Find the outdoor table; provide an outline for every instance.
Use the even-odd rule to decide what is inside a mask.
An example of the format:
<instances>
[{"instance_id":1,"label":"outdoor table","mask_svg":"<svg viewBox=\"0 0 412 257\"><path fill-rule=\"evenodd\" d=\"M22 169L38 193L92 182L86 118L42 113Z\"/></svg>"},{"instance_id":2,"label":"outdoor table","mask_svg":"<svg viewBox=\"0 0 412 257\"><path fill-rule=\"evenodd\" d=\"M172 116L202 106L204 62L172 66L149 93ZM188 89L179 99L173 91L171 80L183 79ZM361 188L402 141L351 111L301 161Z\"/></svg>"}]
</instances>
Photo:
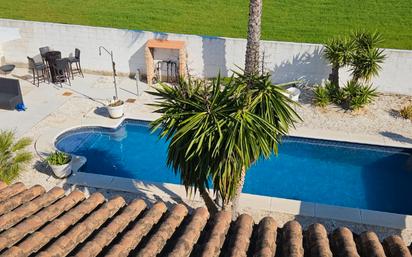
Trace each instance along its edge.
<instances>
[{"instance_id":1,"label":"outdoor table","mask_svg":"<svg viewBox=\"0 0 412 257\"><path fill-rule=\"evenodd\" d=\"M61 74L62 71L57 71L55 68L56 60L61 58L61 52L59 51L50 51L45 54L45 58L48 64L52 81L54 83L59 82L55 80L56 74Z\"/></svg>"}]
</instances>

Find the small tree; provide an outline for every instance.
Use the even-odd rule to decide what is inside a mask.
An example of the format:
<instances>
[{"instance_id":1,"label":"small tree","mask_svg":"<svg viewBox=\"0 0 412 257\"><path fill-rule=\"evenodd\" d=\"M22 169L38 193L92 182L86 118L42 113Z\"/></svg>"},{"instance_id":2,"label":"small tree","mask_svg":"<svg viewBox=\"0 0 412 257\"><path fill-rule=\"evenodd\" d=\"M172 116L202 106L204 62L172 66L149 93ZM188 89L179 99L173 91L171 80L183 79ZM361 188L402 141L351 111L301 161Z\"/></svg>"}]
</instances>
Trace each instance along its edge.
<instances>
[{"instance_id":1,"label":"small tree","mask_svg":"<svg viewBox=\"0 0 412 257\"><path fill-rule=\"evenodd\" d=\"M224 209L230 209L233 201L238 194L239 182L243 177L242 171L247 169L262 156L268 158L273 152L277 153L278 145L282 135L287 134L288 130L299 118L292 106L294 102L284 95L284 91L280 86L272 85L269 75L258 75L246 76L237 74L224 84L219 78L209 83L205 81L182 80L175 88L164 83L151 94L159 98L154 105L162 116L150 124L154 130L160 129L160 137L164 137L169 141L167 163L176 173L180 174L181 180L189 194L198 191L204 200L210 212L214 212L220 207ZM221 201L221 206L217 206L207 191L212 184L214 192Z\"/></svg>"},{"instance_id":2,"label":"small tree","mask_svg":"<svg viewBox=\"0 0 412 257\"><path fill-rule=\"evenodd\" d=\"M350 62L353 79L354 82L358 82L358 80L362 80L366 82L370 81L373 76L377 76L381 69L381 65L386 58L385 53L384 55L383 50L378 48L378 45L382 43L383 39L380 33L376 32L375 33L361 32L353 32L352 37L355 47L355 49Z\"/></svg>"},{"instance_id":3,"label":"small tree","mask_svg":"<svg viewBox=\"0 0 412 257\"><path fill-rule=\"evenodd\" d=\"M331 82L335 87L339 88L339 69L349 64L352 59L353 52L355 48L354 41L350 39L339 37L330 40L325 46L324 55L332 65L332 71L329 78Z\"/></svg>"},{"instance_id":4,"label":"small tree","mask_svg":"<svg viewBox=\"0 0 412 257\"><path fill-rule=\"evenodd\" d=\"M27 138L23 138L16 141L14 132L10 131L1 131L0 134L0 180L10 184L19 174L21 170L32 158L32 154L24 150L26 147L32 143L31 139Z\"/></svg>"}]
</instances>

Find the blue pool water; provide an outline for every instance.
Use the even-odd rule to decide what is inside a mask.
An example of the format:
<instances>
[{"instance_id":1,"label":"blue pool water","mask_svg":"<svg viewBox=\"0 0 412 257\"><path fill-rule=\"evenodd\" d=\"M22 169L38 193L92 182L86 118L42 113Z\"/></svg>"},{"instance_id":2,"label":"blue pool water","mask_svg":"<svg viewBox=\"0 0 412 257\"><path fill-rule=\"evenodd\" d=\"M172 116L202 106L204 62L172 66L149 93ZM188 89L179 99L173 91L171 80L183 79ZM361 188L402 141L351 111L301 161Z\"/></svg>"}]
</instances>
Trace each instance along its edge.
<instances>
[{"instance_id":1,"label":"blue pool water","mask_svg":"<svg viewBox=\"0 0 412 257\"><path fill-rule=\"evenodd\" d=\"M411 151L403 149L393 148L292 137L284 137L279 149L279 156L273 156L268 160L260 160L248 171L245 186L243 192L247 193L270 196L334 205L374 210L404 214L412 214L412 171L410 167L412 164ZM179 178L165 165L167 145L165 141L158 139L157 135L150 132L146 122L128 120L116 129L94 128L85 128L74 130L64 134L57 139L56 146L60 150L87 157L87 164L82 168L83 172L93 173L130 178L155 182L180 183Z\"/></svg>"}]
</instances>

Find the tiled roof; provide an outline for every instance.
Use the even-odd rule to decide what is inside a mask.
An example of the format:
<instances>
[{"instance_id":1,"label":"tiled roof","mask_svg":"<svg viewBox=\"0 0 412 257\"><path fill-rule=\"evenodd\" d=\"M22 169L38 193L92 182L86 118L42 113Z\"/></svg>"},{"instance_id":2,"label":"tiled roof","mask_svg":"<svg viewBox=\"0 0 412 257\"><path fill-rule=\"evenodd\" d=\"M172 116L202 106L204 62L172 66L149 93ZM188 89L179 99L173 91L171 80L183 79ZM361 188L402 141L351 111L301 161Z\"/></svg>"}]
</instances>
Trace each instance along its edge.
<instances>
[{"instance_id":1,"label":"tiled roof","mask_svg":"<svg viewBox=\"0 0 412 257\"><path fill-rule=\"evenodd\" d=\"M168 208L160 201L149 208L143 200L136 199L128 205L122 197L116 197L107 201L101 193L95 193L86 198L82 192L75 190L66 196L63 189L56 187L47 192L40 186L26 187L22 182L7 186L0 181L0 256L77 256L81 257L98 256L137 256L142 257L161 256L184 257L193 256L252 257L329 257L336 256L359 257L369 256L380 257L412 257L409 249L399 236L390 236L381 243L374 232L365 232L359 235L353 233L347 228L340 228L328 234L324 226L320 224L313 224L304 231L298 221L290 221L280 228L272 217L265 217L257 225L249 215L243 214L232 222L230 213L222 211L211 217L205 208L199 208L190 212L184 205L178 204Z\"/></svg>"}]
</instances>

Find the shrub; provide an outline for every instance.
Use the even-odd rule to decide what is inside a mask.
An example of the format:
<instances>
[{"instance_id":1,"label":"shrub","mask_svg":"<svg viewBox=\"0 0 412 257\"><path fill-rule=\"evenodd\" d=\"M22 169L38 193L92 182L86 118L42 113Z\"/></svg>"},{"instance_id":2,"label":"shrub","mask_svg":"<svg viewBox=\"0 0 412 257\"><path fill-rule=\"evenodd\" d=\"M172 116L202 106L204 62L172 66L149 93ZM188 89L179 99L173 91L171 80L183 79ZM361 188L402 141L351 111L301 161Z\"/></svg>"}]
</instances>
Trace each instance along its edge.
<instances>
[{"instance_id":1,"label":"shrub","mask_svg":"<svg viewBox=\"0 0 412 257\"><path fill-rule=\"evenodd\" d=\"M352 67L351 69L354 82L360 79L364 81L370 81L373 76L377 76L381 69L381 65L386 57L382 50L377 47L383 42L383 38L381 34L377 32L372 33L364 31L355 31L351 36L354 43L354 52L351 59L349 63Z\"/></svg>"},{"instance_id":2,"label":"shrub","mask_svg":"<svg viewBox=\"0 0 412 257\"><path fill-rule=\"evenodd\" d=\"M330 101L338 105L339 105L343 103L345 99L345 97L344 93L340 87L335 84L334 84L329 81L325 82L325 89L327 90L329 97Z\"/></svg>"},{"instance_id":3,"label":"shrub","mask_svg":"<svg viewBox=\"0 0 412 257\"><path fill-rule=\"evenodd\" d=\"M22 138L16 141L15 133L11 131L1 131L0 134L0 180L1 180L9 184L19 175L23 167L29 163L32 158L32 154L24 149L31 144L32 140L29 138Z\"/></svg>"},{"instance_id":4,"label":"shrub","mask_svg":"<svg viewBox=\"0 0 412 257\"><path fill-rule=\"evenodd\" d=\"M374 88L370 85L363 85L359 83L354 81L349 81L343 89L346 104L348 108L352 110L356 110L360 109L364 107L368 104L373 102L373 101L377 96L376 88Z\"/></svg>"},{"instance_id":5,"label":"shrub","mask_svg":"<svg viewBox=\"0 0 412 257\"><path fill-rule=\"evenodd\" d=\"M46 158L47 162L51 165L63 165L69 163L71 160L71 155L68 154L63 152L57 151L55 151Z\"/></svg>"},{"instance_id":6,"label":"shrub","mask_svg":"<svg viewBox=\"0 0 412 257\"><path fill-rule=\"evenodd\" d=\"M373 76L377 76L386 57L383 50L379 49L378 47L383 41L382 35L377 32L372 33L364 31L355 31L348 36L335 38L331 39L325 44L324 53L325 58L332 64L332 71L329 77L332 83L339 87L339 68L349 65L352 73L352 80L356 81L361 80L366 82L371 80Z\"/></svg>"},{"instance_id":7,"label":"shrub","mask_svg":"<svg viewBox=\"0 0 412 257\"><path fill-rule=\"evenodd\" d=\"M406 119L412 120L412 104L408 104L410 105L407 105L401 108L401 110L399 112L401 116L402 117Z\"/></svg>"},{"instance_id":8,"label":"shrub","mask_svg":"<svg viewBox=\"0 0 412 257\"><path fill-rule=\"evenodd\" d=\"M314 93L315 97L314 101L315 105L323 108L327 106L330 102L330 99L328 90L326 87L319 85L314 88Z\"/></svg>"}]
</instances>

